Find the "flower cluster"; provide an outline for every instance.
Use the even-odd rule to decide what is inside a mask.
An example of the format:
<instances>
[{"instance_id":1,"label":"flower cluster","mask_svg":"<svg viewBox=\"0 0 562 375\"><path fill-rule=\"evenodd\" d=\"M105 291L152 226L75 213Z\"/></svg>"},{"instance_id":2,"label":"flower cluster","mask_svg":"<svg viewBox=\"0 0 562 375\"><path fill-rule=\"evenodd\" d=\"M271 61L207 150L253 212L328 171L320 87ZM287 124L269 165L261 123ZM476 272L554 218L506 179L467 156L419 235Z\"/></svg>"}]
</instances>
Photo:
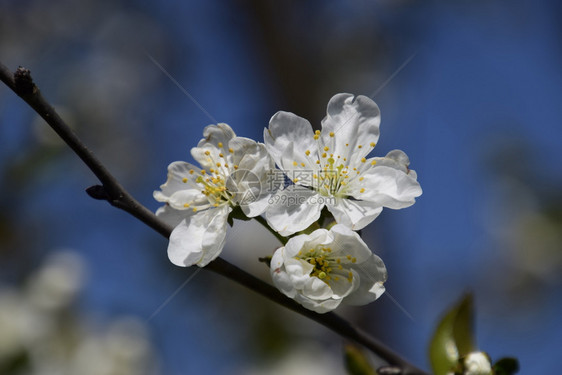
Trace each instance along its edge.
<instances>
[{"instance_id":1,"label":"flower cluster","mask_svg":"<svg viewBox=\"0 0 562 375\"><path fill-rule=\"evenodd\" d=\"M269 228L284 237L292 236L272 255L270 267L273 282L280 291L309 309L322 313L333 310L342 303L360 305L375 301L383 292L387 274L383 261L371 251L356 232L371 223L381 212L384 207L398 209L410 206L422 192L415 172L409 168L409 159L403 151L395 150L382 157L369 157L379 138L380 111L375 102L364 96L355 97L350 94L337 94L329 102L321 130L314 130L308 121L292 113L279 111L271 118L269 127L264 130L264 143L237 136L227 124L210 125L204 129L204 138L190 152L201 168L186 162L173 162L168 168L168 179L154 195L155 199L166 204L157 211L157 215L174 227L169 243L168 254L171 261L178 266L205 266L219 255L224 247L227 225L232 218L242 215L248 218L264 215ZM272 184L272 176L282 176Z\"/></svg>"}]
</instances>

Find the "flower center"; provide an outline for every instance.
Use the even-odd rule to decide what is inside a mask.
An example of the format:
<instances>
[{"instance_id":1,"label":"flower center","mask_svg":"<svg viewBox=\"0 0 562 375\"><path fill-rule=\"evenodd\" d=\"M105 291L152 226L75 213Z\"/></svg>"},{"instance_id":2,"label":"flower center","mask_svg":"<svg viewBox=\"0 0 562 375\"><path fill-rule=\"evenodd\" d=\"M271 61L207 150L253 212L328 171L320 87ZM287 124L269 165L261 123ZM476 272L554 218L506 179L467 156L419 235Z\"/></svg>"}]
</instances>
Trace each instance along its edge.
<instances>
[{"instance_id":1,"label":"flower center","mask_svg":"<svg viewBox=\"0 0 562 375\"><path fill-rule=\"evenodd\" d=\"M350 255L344 256L336 256L332 255L332 248L320 246L319 247L311 249L306 252L301 250L296 258L302 259L315 267L310 274L311 277L316 277L328 284L331 280L338 281L341 279L347 279L348 282L352 282L353 278L352 272L344 268L343 264L350 263L356 263L356 259Z\"/></svg>"},{"instance_id":2,"label":"flower center","mask_svg":"<svg viewBox=\"0 0 562 375\"><path fill-rule=\"evenodd\" d=\"M230 201L231 195L228 191L225 185L226 182L223 176L213 169L210 169L211 175L206 174L207 178L202 175L197 177L196 182L204 188L200 192L208 198L209 202L212 206L217 207L222 204ZM202 173L206 171L203 169Z\"/></svg>"},{"instance_id":3,"label":"flower center","mask_svg":"<svg viewBox=\"0 0 562 375\"><path fill-rule=\"evenodd\" d=\"M232 148L224 149L223 144L219 142L218 147L220 152L216 155L210 150L206 150L204 153L207 159L208 165L214 166L208 170L202 169L199 176L194 179L183 178L183 183L191 183L195 189L200 190L203 195L206 196L208 202L201 204L201 202L188 202L184 204L185 208L192 208L194 212L212 207L218 207L224 204L230 203L233 195L226 187L227 178L231 173L227 158L224 154L231 154L235 152ZM238 166L233 164L232 168L238 171ZM192 174L195 172L191 169L188 173Z\"/></svg>"},{"instance_id":4,"label":"flower center","mask_svg":"<svg viewBox=\"0 0 562 375\"><path fill-rule=\"evenodd\" d=\"M321 131L316 129L314 137L318 145L318 159L314 162L310 159L311 151L307 149L304 153L306 158L315 168L315 172L312 176L312 187L324 196L347 197L350 189L349 184L363 181L362 172L367 169L364 164L368 162L364 156L360 160L353 157L353 153L364 148L362 144L353 146L348 143L345 144L345 150L342 155L334 154L335 144L335 133L330 131L328 140L320 139ZM376 145L372 141L369 145L371 150ZM372 166L376 164L375 159L368 163ZM301 167L306 167L306 163L301 163ZM358 191L362 193L366 190L362 188ZM298 166L298 162L294 162L294 166ZM297 182L300 180L296 179L292 182Z\"/></svg>"},{"instance_id":5,"label":"flower center","mask_svg":"<svg viewBox=\"0 0 562 375\"><path fill-rule=\"evenodd\" d=\"M318 170L318 174L313 175L314 180L317 182L317 189L323 196L346 196L346 187L350 179L349 166L339 161L339 154L335 160L332 153L329 157L323 152L321 162L321 169ZM354 178L353 174L350 175Z\"/></svg>"}]
</instances>

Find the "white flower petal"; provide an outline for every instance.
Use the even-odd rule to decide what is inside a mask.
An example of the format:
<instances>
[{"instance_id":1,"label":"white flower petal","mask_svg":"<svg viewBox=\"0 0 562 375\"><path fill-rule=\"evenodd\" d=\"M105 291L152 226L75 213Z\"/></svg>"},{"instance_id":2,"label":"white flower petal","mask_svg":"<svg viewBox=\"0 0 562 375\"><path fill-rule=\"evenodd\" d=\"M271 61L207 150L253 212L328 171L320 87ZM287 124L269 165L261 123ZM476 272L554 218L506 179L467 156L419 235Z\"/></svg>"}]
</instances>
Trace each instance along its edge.
<instances>
[{"instance_id":1,"label":"white flower petal","mask_svg":"<svg viewBox=\"0 0 562 375\"><path fill-rule=\"evenodd\" d=\"M257 160L256 155L259 154L263 154L262 147L265 148L263 144L257 142L251 139L243 137L236 137L231 140L228 144L228 149L223 152L227 151L230 158L228 161L231 165L231 172L234 165L236 165L241 168L252 169L254 165L250 162ZM248 158L249 155L250 157L247 162L244 162L244 159Z\"/></svg>"},{"instance_id":2,"label":"white flower petal","mask_svg":"<svg viewBox=\"0 0 562 375\"><path fill-rule=\"evenodd\" d=\"M329 312L333 310L338 307L341 303L343 299L335 299L317 300L311 299L301 294L297 294L294 299L304 307L321 314Z\"/></svg>"},{"instance_id":3,"label":"white flower petal","mask_svg":"<svg viewBox=\"0 0 562 375\"><path fill-rule=\"evenodd\" d=\"M193 208L198 207L204 205L208 205L208 200L206 196L202 194L200 189L184 189L176 192L170 196L167 202L172 208L179 210L193 210Z\"/></svg>"},{"instance_id":4,"label":"white flower petal","mask_svg":"<svg viewBox=\"0 0 562 375\"><path fill-rule=\"evenodd\" d=\"M202 258L202 252L201 243L204 231L192 224L192 219L203 214L204 212L187 218L181 221L180 224L175 227L170 236L168 248L168 257L173 264L184 267L196 264Z\"/></svg>"},{"instance_id":5,"label":"white flower petal","mask_svg":"<svg viewBox=\"0 0 562 375\"><path fill-rule=\"evenodd\" d=\"M370 223L382 212L382 208L380 204L368 201L348 199L344 198L336 198L336 204L331 204L329 200L327 202L328 209L334 217L337 223L342 224L354 230L360 230Z\"/></svg>"},{"instance_id":6,"label":"white flower petal","mask_svg":"<svg viewBox=\"0 0 562 375\"><path fill-rule=\"evenodd\" d=\"M190 183L194 183L194 178L199 175L201 169L187 162L175 161L168 166L168 175L166 183L160 186L161 191L154 191L154 198L160 202L167 202L168 198L176 192L191 187ZM184 179L187 179L188 183L184 182Z\"/></svg>"},{"instance_id":7,"label":"white flower petal","mask_svg":"<svg viewBox=\"0 0 562 375\"><path fill-rule=\"evenodd\" d=\"M270 264L270 271L274 285L283 293L290 298L294 298L297 292L292 282L290 277L284 268L284 253L285 249L282 247L277 249L273 255Z\"/></svg>"},{"instance_id":8,"label":"white flower petal","mask_svg":"<svg viewBox=\"0 0 562 375\"><path fill-rule=\"evenodd\" d=\"M204 138L200 140L197 147L204 147L210 144L218 148L220 143L226 146L230 140L236 136L236 135L230 126L224 123L215 124L209 125L205 128L203 132Z\"/></svg>"},{"instance_id":9,"label":"white flower petal","mask_svg":"<svg viewBox=\"0 0 562 375\"><path fill-rule=\"evenodd\" d=\"M319 219L324 204L317 203L318 193L301 187L296 188L291 186L283 190L280 190L270 199L272 203L266 211L266 218L269 225L283 236L287 236L305 229Z\"/></svg>"},{"instance_id":10,"label":"white flower petal","mask_svg":"<svg viewBox=\"0 0 562 375\"><path fill-rule=\"evenodd\" d=\"M334 237L332 232L326 229L321 228L313 231L313 232L305 236L306 241L304 242L303 246L309 248L313 248L319 245L328 245L332 243Z\"/></svg>"},{"instance_id":11,"label":"white flower petal","mask_svg":"<svg viewBox=\"0 0 562 375\"><path fill-rule=\"evenodd\" d=\"M356 262L360 263L367 260L372 254L372 253L366 244L358 234L347 226L340 224L336 224L330 229L333 239L331 246L335 249L332 254L337 255L344 253L356 259Z\"/></svg>"},{"instance_id":12,"label":"white flower petal","mask_svg":"<svg viewBox=\"0 0 562 375\"><path fill-rule=\"evenodd\" d=\"M168 249L168 255L171 262L179 266L190 266L196 264L202 267L218 256L222 250L226 234L226 227L228 214L231 210L229 207L225 206L220 208L207 210L188 217L180 222L180 224L174 228L170 237Z\"/></svg>"},{"instance_id":13,"label":"white flower petal","mask_svg":"<svg viewBox=\"0 0 562 375\"><path fill-rule=\"evenodd\" d=\"M313 137L314 135L311 125L307 120L292 113L281 111L273 115L269 123L269 127L264 130L264 141L268 151L276 163L281 167L281 160L286 150L290 146L304 153L306 150L310 150L312 154L316 154L317 147Z\"/></svg>"},{"instance_id":14,"label":"white flower petal","mask_svg":"<svg viewBox=\"0 0 562 375\"><path fill-rule=\"evenodd\" d=\"M262 195L254 200L253 198L247 201L243 201L239 204L243 212L247 217L252 218L260 215L266 211L269 206L269 201L272 195ZM252 195L248 194L245 196L250 197L254 195Z\"/></svg>"},{"instance_id":15,"label":"white flower petal","mask_svg":"<svg viewBox=\"0 0 562 375\"><path fill-rule=\"evenodd\" d=\"M356 190L350 193L357 199L361 199L376 203L381 206L397 209L408 207L415 203L415 198L421 195L422 191L420 186L416 179L398 169L387 166L375 166L364 172L362 176L364 179L361 186L365 186L365 190L361 193Z\"/></svg>"},{"instance_id":16,"label":"white flower petal","mask_svg":"<svg viewBox=\"0 0 562 375\"><path fill-rule=\"evenodd\" d=\"M311 299L318 300L322 300L327 299L332 297L334 293L328 284L316 277L309 277L306 281L301 289L304 295L305 296Z\"/></svg>"},{"instance_id":17,"label":"white flower petal","mask_svg":"<svg viewBox=\"0 0 562 375\"><path fill-rule=\"evenodd\" d=\"M272 270L272 274L271 272L273 282L276 288L277 288L285 295L290 298L294 298L297 293L297 289L294 286L289 275L285 272L277 268Z\"/></svg>"},{"instance_id":18,"label":"white flower petal","mask_svg":"<svg viewBox=\"0 0 562 375\"><path fill-rule=\"evenodd\" d=\"M330 99L327 108L327 115L322 121L322 139L325 145L329 146L334 154L346 158L353 164L357 163L371 151L379 138L380 111L376 103L368 97L360 95L355 98L352 94L341 93L334 96ZM331 138L331 133L335 134Z\"/></svg>"},{"instance_id":19,"label":"white flower petal","mask_svg":"<svg viewBox=\"0 0 562 375\"><path fill-rule=\"evenodd\" d=\"M355 277L352 278L351 283L348 279L348 275L343 273L339 273L336 271L332 273L331 281L329 279L329 285L333 293L333 298L342 299L347 298L352 293L356 290L359 284L358 279ZM356 271L352 270L352 274Z\"/></svg>"},{"instance_id":20,"label":"white flower petal","mask_svg":"<svg viewBox=\"0 0 562 375\"><path fill-rule=\"evenodd\" d=\"M276 186L270 181L274 164L263 144L258 144L251 150L254 152L245 154L238 166L237 170L232 172L227 181L227 185L229 192L233 194L233 201L240 205L244 213L249 217L254 217L262 214L268 206L269 199L276 190Z\"/></svg>"},{"instance_id":21,"label":"white flower petal","mask_svg":"<svg viewBox=\"0 0 562 375\"><path fill-rule=\"evenodd\" d=\"M293 286L297 289L301 289L305 288L306 283L312 278L309 276L314 267L308 263L300 259L289 258L285 258L284 263L285 270Z\"/></svg>"},{"instance_id":22,"label":"white flower petal","mask_svg":"<svg viewBox=\"0 0 562 375\"><path fill-rule=\"evenodd\" d=\"M291 238L287 243L284 248L284 255L285 259L290 259L295 257L301 251L303 247L307 246L310 241L310 236L308 235L302 234Z\"/></svg>"},{"instance_id":23,"label":"white flower petal","mask_svg":"<svg viewBox=\"0 0 562 375\"><path fill-rule=\"evenodd\" d=\"M369 258L366 261L359 263L355 269L359 276L359 287L345 299L345 304L352 305L363 305L371 302L379 298L385 291L384 283L387 279L387 271L382 259L371 253Z\"/></svg>"},{"instance_id":24,"label":"white flower petal","mask_svg":"<svg viewBox=\"0 0 562 375\"><path fill-rule=\"evenodd\" d=\"M296 184L306 186L312 186L313 182L312 177L313 172L318 166L315 161L318 160L317 154L312 154L312 151L308 157L306 152L311 150L309 150L293 144L289 144L285 149L280 157L277 161L278 166L284 171L288 178Z\"/></svg>"},{"instance_id":25,"label":"white flower petal","mask_svg":"<svg viewBox=\"0 0 562 375\"><path fill-rule=\"evenodd\" d=\"M232 210L229 206L225 205L216 209L208 210L213 212L213 216L211 220L207 221L207 225L202 241L203 256L197 266L203 267L213 260L217 258L221 253L225 243L228 221L228 215Z\"/></svg>"},{"instance_id":26,"label":"white flower petal","mask_svg":"<svg viewBox=\"0 0 562 375\"><path fill-rule=\"evenodd\" d=\"M172 227L176 227L180 222L188 216L190 216L194 214L193 210L176 210L172 208L167 204L157 209L156 216L161 220Z\"/></svg>"}]
</instances>

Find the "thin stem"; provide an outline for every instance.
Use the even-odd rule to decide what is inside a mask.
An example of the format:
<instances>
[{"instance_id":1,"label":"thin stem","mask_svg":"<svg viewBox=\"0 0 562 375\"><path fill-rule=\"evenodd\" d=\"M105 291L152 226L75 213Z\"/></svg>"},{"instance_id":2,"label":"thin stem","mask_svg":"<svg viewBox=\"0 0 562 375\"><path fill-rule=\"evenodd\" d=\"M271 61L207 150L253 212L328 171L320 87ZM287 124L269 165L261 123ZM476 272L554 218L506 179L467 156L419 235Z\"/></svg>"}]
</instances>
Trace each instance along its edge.
<instances>
[{"instance_id":1,"label":"thin stem","mask_svg":"<svg viewBox=\"0 0 562 375\"><path fill-rule=\"evenodd\" d=\"M266 219L261 216L257 216L253 218L261 224L271 233L284 245L288 242L288 238L282 236L277 232L269 226Z\"/></svg>"},{"instance_id":2,"label":"thin stem","mask_svg":"<svg viewBox=\"0 0 562 375\"><path fill-rule=\"evenodd\" d=\"M0 62L0 79L37 112L79 157L98 178L103 185L88 189L88 194L97 199L107 200L110 204L129 213L165 237L169 237L172 229L161 221L149 210L133 198L118 182L95 156L72 131L68 125L64 122L49 103L45 101L37 87L33 82L29 70L20 67L14 75ZM205 268L228 278L283 306L284 306L325 326L344 337L351 339L361 344L385 360L391 365L399 367L402 375L411 374L427 375L427 373L417 368L382 343L333 313L318 314L304 308L282 294L274 287L218 257ZM257 216L256 220L271 230L264 218ZM286 240L277 234L276 236L283 244Z\"/></svg>"}]
</instances>

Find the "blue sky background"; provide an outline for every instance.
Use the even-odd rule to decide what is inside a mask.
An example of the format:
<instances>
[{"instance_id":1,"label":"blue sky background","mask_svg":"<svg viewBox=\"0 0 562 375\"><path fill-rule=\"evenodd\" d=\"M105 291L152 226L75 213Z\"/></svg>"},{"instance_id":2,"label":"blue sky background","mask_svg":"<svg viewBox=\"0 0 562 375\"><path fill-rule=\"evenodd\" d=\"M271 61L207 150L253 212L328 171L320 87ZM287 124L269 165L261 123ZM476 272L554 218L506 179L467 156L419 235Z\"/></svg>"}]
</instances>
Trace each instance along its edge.
<instances>
[{"instance_id":1,"label":"blue sky background","mask_svg":"<svg viewBox=\"0 0 562 375\"><path fill-rule=\"evenodd\" d=\"M158 206L151 194L166 178L166 165L175 160L190 160L189 152L211 120L152 63L147 53L159 62L216 120L229 123L238 134L260 140L271 115L280 109L295 112L318 126L330 97L337 92L372 95L382 110L381 139L374 152L378 156L398 147L408 154L425 192L413 207L399 211L386 210L363 234L389 268L388 291L412 316L412 320L385 296L366 309L344 311L414 362L427 368L426 347L432 331L443 311L469 289L476 297L478 344L495 359L508 354L520 358L523 374L553 373L558 367L555 349L562 347L561 302L562 244L550 228L559 229L560 194L562 183L561 142L562 94L560 5L555 1L320 1L273 3L210 1L160 2L128 2L3 2L0 9L3 16L0 59L13 70L20 64L30 68L45 96L64 110L70 123L139 201L154 211ZM1 278L14 283L43 255L59 247L73 247L87 259L91 278L81 304L84 311L101 316L131 313L146 319L193 271L172 267L165 255L166 241L124 213L87 197L83 189L97 182L68 150L37 138L32 112L5 88L0 90L0 149L2 228ZM255 324L263 315L240 306L255 298L223 279L202 271L170 304L148 323L160 353L163 374L228 373L259 361L252 346L262 338ZM334 343L336 337L297 318L298 338ZM264 273L259 264L245 264L231 245L224 250L240 267ZM262 309L286 323L294 317L265 302ZM248 238L255 232L243 226L236 229L236 237ZM527 218L544 220L532 231ZM411 61L390 81L385 83L411 56Z\"/></svg>"}]
</instances>

